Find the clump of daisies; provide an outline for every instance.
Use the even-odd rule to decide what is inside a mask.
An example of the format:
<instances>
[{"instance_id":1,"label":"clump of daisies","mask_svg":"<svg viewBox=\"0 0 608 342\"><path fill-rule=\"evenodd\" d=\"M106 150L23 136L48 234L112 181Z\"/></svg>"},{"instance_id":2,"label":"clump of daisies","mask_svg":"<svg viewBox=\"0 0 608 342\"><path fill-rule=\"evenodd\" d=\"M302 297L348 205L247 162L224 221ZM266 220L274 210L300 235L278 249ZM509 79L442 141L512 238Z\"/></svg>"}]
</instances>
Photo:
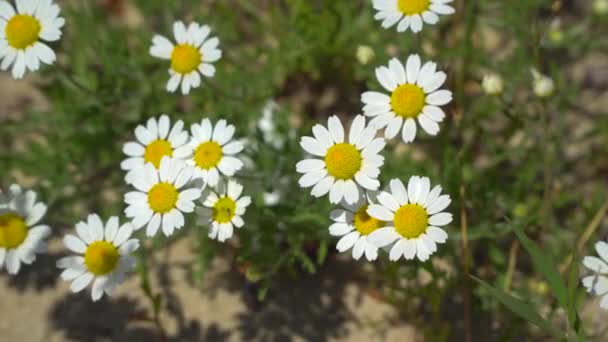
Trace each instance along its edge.
<instances>
[{"instance_id":1,"label":"clump of daisies","mask_svg":"<svg viewBox=\"0 0 608 342\"><path fill-rule=\"evenodd\" d=\"M9 274L17 274L21 268L21 264L32 264L36 259L36 254L44 252L46 248L46 240L52 231L48 225L39 223L47 210L47 206L43 203L37 201L37 194L30 190L25 191L18 185L14 184L9 187L8 193L4 194L0 193L0 268L5 267Z\"/></svg>"},{"instance_id":2,"label":"clump of daisies","mask_svg":"<svg viewBox=\"0 0 608 342\"><path fill-rule=\"evenodd\" d=\"M397 24L397 32L406 32L409 28L412 32L417 33L421 31L424 24L433 25L438 23L439 19L439 15L449 15L455 12L454 8L450 4L453 0L373 0L373 5L377 12L374 18L380 21L383 28L389 28Z\"/></svg>"},{"instance_id":3,"label":"clump of daisies","mask_svg":"<svg viewBox=\"0 0 608 342\"><path fill-rule=\"evenodd\" d=\"M140 246L139 240L130 238L134 230L130 223L120 225L118 217L112 217L104 224L97 214L88 215L87 221L83 221L76 224L76 235L68 234L63 239L65 246L77 255L62 258L57 261L57 267L64 270L61 274L62 280L71 281L70 289L75 293L81 291L92 283L91 298L95 301L99 300L105 292L109 297L118 285L124 281L126 273L132 270L135 265L135 259L131 256Z\"/></svg>"},{"instance_id":4,"label":"clump of daisies","mask_svg":"<svg viewBox=\"0 0 608 342\"><path fill-rule=\"evenodd\" d=\"M166 87L167 91L171 92L175 92L181 83L181 90L184 95L188 95L191 89L198 88L201 84L201 75L205 77L214 77L216 70L212 64L221 58L222 52L218 49L219 41L217 37L210 37L210 30L209 26L193 22L187 26L181 21L176 21L173 26L173 32L176 45L165 37L160 35L154 35L150 52L152 56L172 61L168 70L170 77Z\"/></svg>"},{"instance_id":5,"label":"clump of daisies","mask_svg":"<svg viewBox=\"0 0 608 342\"><path fill-rule=\"evenodd\" d=\"M595 244L595 249L599 256L599 258L595 256L586 256L583 260L583 265L594 274L586 276L582 279L582 283L588 293L598 296L602 296L600 303L600 307L605 310L608 310L608 242L600 241Z\"/></svg>"},{"instance_id":6,"label":"clump of daisies","mask_svg":"<svg viewBox=\"0 0 608 342\"><path fill-rule=\"evenodd\" d=\"M0 69L7 70L12 66L12 77L16 79L23 78L27 70L36 71L40 68L40 64L53 64L56 59L55 53L45 42L54 42L60 39L62 34L61 29L65 23L65 19L59 16L60 8L50 0L16 0L15 7L5 1L0 1Z\"/></svg>"},{"instance_id":7,"label":"clump of daisies","mask_svg":"<svg viewBox=\"0 0 608 342\"><path fill-rule=\"evenodd\" d=\"M402 140L406 143L410 143L416 138L418 123L424 131L433 136L440 131L439 123L445 118L445 113L440 107L452 101L452 91L440 89L446 80L447 76L443 71L438 71L436 63L428 61L423 65L419 56L415 54L409 56L405 65L395 58L389 61L388 66L382 66L376 69L376 76L379 83L388 93L369 91L362 94L361 99L364 104L363 111L365 115L372 118L370 125L379 128L385 128L384 136L388 139L392 139L401 131Z\"/></svg>"}]
</instances>

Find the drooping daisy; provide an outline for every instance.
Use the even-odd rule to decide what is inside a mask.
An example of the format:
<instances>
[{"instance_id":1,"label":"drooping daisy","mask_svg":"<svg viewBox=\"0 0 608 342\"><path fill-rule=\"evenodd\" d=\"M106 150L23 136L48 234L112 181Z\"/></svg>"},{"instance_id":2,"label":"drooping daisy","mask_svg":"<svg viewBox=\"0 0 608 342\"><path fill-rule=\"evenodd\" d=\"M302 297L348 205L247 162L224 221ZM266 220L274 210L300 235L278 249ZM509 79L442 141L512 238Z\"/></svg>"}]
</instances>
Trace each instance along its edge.
<instances>
[{"instance_id":1,"label":"drooping daisy","mask_svg":"<svg viewBox=\"0 0 608 342\"><path fill-rule=\"evenodd\" d=\"M379 153L385 147L385 141L381 138L376 138L376 129L370 125L366 126L366 120L361 114L354 118L346 143L344 128L337 116L331 116L328 120L328 129L317 123L312 129L314 137L303 136L300 142L301 147L307 152L322 159L306 159L299 162L296 166L297 172L305 174L298 180L302 188L313 187L311 193L314 197L321 197L329 192L330 202L337 205L343 199L349 204L355 204L361 195L361 188L369 190L377 190L380 184L377 178L380 172L379 167L383 165L384 159Z\"/></svg>"},{"instance_id":2,"label":"drooping daisy","mask_svg":"<svg viewBox=\"0 0 608 342\"><path fill-rule=\"evenodd\" d=\"M72 282L69 288L75 293L81 291L92 282L92 297L93 301L99 300L105 292L109 297L116 287L124 281L125 274L133 269L135 265L135 259L130 255L139 248L139 240L130 238L134 230L129 222L119 227L119 217L111 217L105 225L97 214L90 214L86 222L82 221L76 224L77 236L68 233L63 240L66 247L73 252L80 255L64 257L58 260L56 264L58 268L64 269L61 275L62 279Z\"/></svg>"},{"instance_id":3,"label":"drooping daisy","mask_svg":"<svg viewBox=\"0 0 608 342\"><path fill-rule=\"evenodd\" d=\"M153 38L153 45L150 49L150 54L158 58L170 60L171 64L169 71L171 77L167 84L167 90L170 92L175 92L181 81L181 90L184 95L188 94L191 88L196 88L200 86L201 82L200 74L207 77L213 77L215 73L215 68L211 63L215 62L221 58L222 52L217 48L219 41L218 37L209 38L210 28L206 25L201 25L193 21L187 28L183 22L179 21L174 23L173 27L174 35L177 45L175 45L169 40L162 36L156 34Z\"/></svg>"},{"instance_id":4,"label":"drooping daisy","mask_svg":"<svg viewBox=\"0 0 608 342\"><path fill-rule=\"evenodd\" d=\"M46 239L50 234L50 226L37 224L46 212L47 206L40 202L36 202L36 193L30 190L24 192L19 185L11 185L7 194L2 196L3 198L0 204L0 268L5 265L9 274L17 274L21 268L21 263L30 264L36 260L36 253L43 252L46 248Z\"/></svg>"},{"instance_id":5,"label":"drooping daisy","mask_svg":"<svg viewBox=\"0 0 608 342\"><path fill-rule=\"evenodd\" d=\"M428 134L435 136L439 131L438 122L442 122L446 115L440 107L452 101L452 91L442 89L438 90L445 81L447 76L444 72L436 70L436 63L428 62L421 66L421 61L419 55L410 55L405 66L395 57L389 62L388 67L382 66L376 69L376 76L382 87L389 91L389 95L373 91L369 91L362 94L361 99L365 105L363 109L364 114L373 118L370 124L378 128L386 127L385 134L386 139L393 139L402 128L402 138L405 143L412 142L416 135L416 120Z\"/></svg>"},{"instance_id":6,"label":"drooping daisy","mask_svg":"<svg viewBox=\"0 0 608 342\"><path fill-rule=\"evenodd\" d=\"M211 229L209 233L210 238L223 242L232 237L233 233L234 227L241 228L244 224L242 216L251 202L251 198L248 196L241 197L243 186L233 180L229 180L226 187L222 181L219 185L217 193L209 189L208 194L203 202L203 207L197 207L198 221L199 224L211 224Z\"/></svg>"},{"instance_id":7,"label":"drooping daisy","mask_svg":"<svg viewBox=\"0 0 608 342\"><path fill-rule=\"evenodd\" d=\"M121 169L129 171L124 179L129 183L132 183L135 170L150 162L157 170L160 166L161 159L166 156L178 159L185 159L190 156L191 150L188 144L189 133L183 129L184 124L182 120L176 121L172 127L169 118L165 113L158 118L149 118L146 126L142 125L138 125L135 130L135 134L137 141L128 142L124 144L123 151L128 157L121 164Z\"/></svg>"},{"instance_id":8,"label":"drooping daisy","mask_svg":"<svg viewBox=\"0 0 608 342\"><path fill-rule=\"evenodd\" d=\"M330 214L330 218L335 222L329 227L329 231L332 236L340 236L342 237L338 242L336 247L339 252L344 252L352 248L352 257L358 261L364 253L368 261L376 260L378 253L378 247L368 241L369 234L380 228L385 227L385 222L372 217L367 213L368 205L372 202L369 194L361 197L357 203L350 205L343 202L341 204L342 208L333 210Z\"/></svg>"},{"instance_id":9,"label":"drooping daisy","mask_svg":"<svg viewBox=\"0 0 608 342\"><path fill-rule=\"evenodd\" d=\"M157 170L149 163L138 169L133 178L133 185L137 191L130 192L125 194L125 201L128 206L125 210L125 216L133 219L132 223L135 229L139 229L147 224L146 235L154 236L162 224L162 232L167 236L173 234L174 230L183 227L185 222L183 213L189 213L194 211L194 201L201 196L200 188L191 188L181 189L192 179L193 168L186 165L183 161L166 157L162 158L159 170Z\"/></svg>"},{"instance_id":10,"label":"drooping daisy","mask_svg":"<svg viewBox=\"0 0 608 342\"><path fill-rule=\"evenodd\" d=\"M235 127L224 120L219 120L214 127L209 119L205 118L198 124L191 125L191 136L190 147L193 151L193 155L190 162L195 168L193 179L201 178L207 186L217 186L221 174L228 177L232 176L243 167L243 162L234 156L243 150L244 146L242 142L236 140L231 142L235 131Z\"/></svg>"},{"instance_id":11,"label":"drooping daisy","mask_svg":"<svg viewBox=\"0 0 608 342\"><path fill-rule=\"evenodd\" d=\"M586 256L583 260L583 265L595 274L584 277L582 280L583 285L588 293L598 296L602 296L600 307L608 311L608 243L600 241L595 244L595 248L600 258L593 256Z\"/></svg>"},{"instance_id":12,"label":"drooping daisy","mask_svg":"<svg viewBox=\"0 0 608 342\"><path fill-rule=\"evenodd\" d=\"M51 65L55 62L56 56L53 50L40 40L50 42L59 40L62 34L61 29L65 23L64 18L59 17L60 7L51 0L16 0L16 9L9 3L5 1L0 1L0 50L1 70L7 70L12 64L12 78L21 79L27 70L34 71L40 69L40 62Z\"/></svg>"},{"instance_id":13,"label":"drooping daisy","mask_svg":"<svg viewBox=\"0 0 608 342\"><path fill-rule=\"evenodd\" d=\"M386 227L375 230L369 235L368 240L380 248L395 242L390 251L389 256L390 260L394 261L399 259L403 256L407 259L413 259L417 256L420 261L426 261L437 249L437 244L444 243L449 235L439 226L448 225L452 220L452 214L443 211L451 202L450 195L440 195L442 186L435 186L431 191L429 178L414 176L409 179L407 190L400 180L396 179L390 180L390 192L381 192L377 197L379 204L371 204L367 211L371 217L388 222Z\"/></svg>"},{"instance_id":14,"label":"drooping daisy","mask_svg":"<svg viewBox=\"0 0 608 342\"><path fill-rule=\"evenodd\" d=\"M398 23L397 28L397 32L404 32L409 28L415 33L422 31L423 23L431 25L436 24L439 20L439 15L446 15L453 14L455 11L453 7L448 4L454 0L373 0L373 7L378 11L375 16L375 20L382 20L382 28L389 28Z\"/></svg>"}]
</instances>

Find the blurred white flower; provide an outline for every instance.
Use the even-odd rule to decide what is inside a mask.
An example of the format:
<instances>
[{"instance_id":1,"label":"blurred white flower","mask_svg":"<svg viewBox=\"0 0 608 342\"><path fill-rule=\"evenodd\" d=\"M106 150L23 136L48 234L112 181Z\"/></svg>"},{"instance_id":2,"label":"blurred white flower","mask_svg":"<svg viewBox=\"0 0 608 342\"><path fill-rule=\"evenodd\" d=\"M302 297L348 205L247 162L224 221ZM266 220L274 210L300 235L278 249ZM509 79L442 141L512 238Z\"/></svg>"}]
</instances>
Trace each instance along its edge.
<instances>
[{"instance_id":1,"label":"blurred white flower","mask_svg":"<svg viewBox=\"0 0 608 342\"><path fill-rule=\"evenodd\" d=\"M24 192L18 184L11 185L7 194L0 194L0 268L5 266L9 274L17 274L21 268L21 263L30 264L35 261L37 253L43 252L46 248L46 239L51 233L50 227L46 225L37 224L47 211L47 206L41 202L36 202L36 193L30 190Z\"/></svg>"},{"instance_id":2,"label":"blurred white flower","mask_svg":"<svg viewBox=\"0 0 608 342\"><path fill-rule=\"evenodd\" d=\"M181 82L181 90L184 95L187 95L191 89L199 87L201 83L201 75L211 78L215 75L215 68L211 63L218 61L222 57L222 52L218 48L219 40L217 37L209 38L210 30L209 26L199 24L193 21L187 28L182 21L176 21L173 26L174 37L177 42L176 46L168 39L160 35L153 36L153 44L149 51L152 56L172 61L169 70L170 78L166 87L168 92L175 92Z\"/></svg>"},{"instance_id":3,"label":"blurred white flower","mask_svg":"<svg viewBox=\"0 0 608 342\"><path fill-rule=\"evenodd\" d=\"M536 96L543 98L549 97L554 94L555 89L555 85L553 80L549 77L540 73L537 70L533 69L531 70L533 77L533 89Z\"/></svg>"},{"instance_id":4,"label":"blurred white flower","mask_svg":"<svg viewBox=\"0 0 608 342\"><path fill-rule=\"evenodd\" d=\"M483 77L482 83L482 87L485 93L491 95L497 95L502 93L504 85L503 86L503 81L502 77L498 74L492 73L493 74L488 74Z\"/></svg>"},{"instance_id":5,"label":"blurred white flower","mask_svg":"<svg viewBox=\"0 0 608 342\"><path fill-rule=\"evenodd\" d=\"M595 0L593 4L593 12L598 15L604 15L608 14L608 0Z\"/></svg>"},{"instance_id":6,"label":"blurred white flower","mask_svg":"<svg viewBox=\"0 0 608 342\"><path fill-rule=\"evenodd\" d=\"M359 45L357 48L356 55L357 59L361 65L366 65L375 57L375 53L373 49L369 46L365 45Z\"/></svg>"},{"instance_id":7,"label":"blurred white flower","mask_svg":"<svg viewBox=\"0 0 608 342\"><path fill-rule=\"evenodd\" d=\"M61 29L65 23L65 19L59 16L60 8L50 0L39 1L27 0L16 0L16 9L8 1L0 1L0 61L1 59L0 69L6 70L12 65L12 77L16 79L23 78L27 70L34 71L40 69L40 62L51 65L55 62L56 56L53 50L42 41L52 42L60 39L62 34Z\"/></svg>"},{"instance_id":8,"label":"blurred white flower","mask_svg":"<svg viewBox=\"0 0 608 342\"><path fill-rule=\"evenodd\" d=\"M97 214L90 214L86 223L83 221L76 224L77 235L67 234L63 240L66 247L73 252L80 254L59 259L56 263L57 267L64 270L61 274L62 279L72 282L70 288L74 293L79 292L93 282L91 295L93 301L99 300L103 294L111 295L115 288L124 281L125 273L131 271L136 263L131 254L139 248L140 244L138 239L130 239L133 229L129 222L119 227L119 217L111 217L105 225Z\"/></svg>"},{"instance_id":9,"label":"blurred white flower","mask_svg":"<svg viewBox=\"0 0 608 342\"><path fill-rule=\"evenodd\" d=\"M278 204L281 198L281 194L279 190L275 190L271 192L265 192L263 193L263 197L265 205L270 206L274 206Z\"/></svg>"},{"instance_id":10,"label":"blurred white flower","mask_svg":"<svg viewBox=\"0 0 608 342\"><path fill-rule=\"evenodd\" d=\"M593 256L586 256L583 260L583 265L595 274L584 277L582 280L583 285L588 293L598 296L603 296L600 303L600 307L608 311L608 278L605 276L608 275L608 243L601 241L596 243L595 248L600 258Z\"/></svg>"},{"instance_id":11,"label":"blurred white flower","mask_svg":"<svg viewBox=\"0 0 608 342\"><path fill-rule=\"evenodd\" d=\"M283 136L277 132L274 117L274 111L278 108L278 104L273 100L269 100L266 104L263 109L261 118L257 121L257 125L258 129L262 132L264 142L272 146L277 149L280 149L284 146L285 140Z\"/></svg>"}]
</instances>

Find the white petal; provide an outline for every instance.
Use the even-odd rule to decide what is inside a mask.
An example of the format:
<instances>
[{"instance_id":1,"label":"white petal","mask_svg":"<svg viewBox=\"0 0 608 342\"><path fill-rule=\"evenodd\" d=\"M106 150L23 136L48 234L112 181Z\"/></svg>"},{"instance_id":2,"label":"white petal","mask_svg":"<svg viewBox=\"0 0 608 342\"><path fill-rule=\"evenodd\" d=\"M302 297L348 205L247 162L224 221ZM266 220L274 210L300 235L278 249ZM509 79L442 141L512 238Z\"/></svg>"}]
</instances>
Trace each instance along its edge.
<instances>
[{"instance_id":1,"label":"white petal","mask_svg":"<svg viewBox=\"0 0 608 342\"><path fill-rule=\"evenodd\" d=\"M341 122L338 117L334 115L335 116L331 116L328 120L328 129L332 139L335 143L340 143L344 142L344 129Z\"/></svg>"},{"instance_id":2,"label":"white petal","mask_svg":"<svg viewBox=\"0 0 608 342\"><path fill-rule=\"evenodd\" d=\"M399 205L404 205L408 203L408 199L407 192L403 183L398 179L392 179L389 184L390 184L390 188L392 193L392 195Z\"/></svg>"},{"instance_id":3,"label":"white petal","mask_svg":"<svg viewBox=\"0 0 608 342\"><path fill-rule=\"evenodd\" d=\"M415 84L416 83L421 66L421 60L419 56L420 55L414 54L408 57L406 65L407 81L407 82L411 84ZM414 22L412 18L412 26Z\"/></svg>"},{"instance_id":4,"label":"white petal","mask_svg":"<svg viewBox=\"0 0 608 342\"><path fill-rule=\"evenodd\" d=\"M359 231L354 231L342 237L338 242L336 246L336 248L339 252L343 252L353 247L360 235Z\"/></svg>"},{"instance_id":5,"label":"white petal","mask_svg":"<svg viewBox=\"0 0 608 342\"><path fill-rule=\"evenodd\" d=\"M392 221L394 217L394 214L388 209L380 205L373 204L368 207L367 212L369 215L377 219L384 221Z\"/></svg>"},{"instance_id":6,"label":"white petal","mask_svg":"<svg viewBox=\"0 0 608 342\"><path fill-rule=\"evenodd\" d=\"M94 276L92 273L86 273L83 274L77 278L71 283L70 287L71 291L75 293L79 292L89 285L89 283L93 280Z\"/></svg>"},{"instance_id":7,"label":"white petal","mask_svg":"<svg viewBox=\"0 0 608 342\"><path fill-rule=\"evenodd\" d=\"M400 238L400 235L395 231L394 227L384 227L374 231L368 235L368 241L374 245L379 248L383 247L392 243L396 240Z\"/></svg>"},{"instance_id":8,"label":"white petal","mask_svg":"<svg viewBox=\"0 0 608 342\"><path fill-rule=\"evenodd\" d=\"M450 213L443 212L434 215L429 218L429 224L435 226L441 226L449 224L452 220L452 214Z\"/></svg>"},{"instance_id":9,"label":"white petal","mask_svg":"<svg viewBox=\"0 0 608 342\"><path fill-rule=\"evenodd\" d=\"M75 236L70 234L69 234L65 236L63 240L66 247L72 251L78 253L82 254L86 252L87 247L82 240L81 240Z\"/></svg>"}]
</instances>

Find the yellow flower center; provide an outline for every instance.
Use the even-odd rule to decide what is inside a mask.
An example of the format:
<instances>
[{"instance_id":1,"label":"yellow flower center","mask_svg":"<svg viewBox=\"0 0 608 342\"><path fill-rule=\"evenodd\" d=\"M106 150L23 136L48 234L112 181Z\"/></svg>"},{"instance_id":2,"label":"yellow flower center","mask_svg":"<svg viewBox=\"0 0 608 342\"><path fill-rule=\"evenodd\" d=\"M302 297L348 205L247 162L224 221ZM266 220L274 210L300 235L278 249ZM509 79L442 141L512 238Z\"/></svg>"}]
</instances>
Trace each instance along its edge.
<instances>
[{"instance_id":1,"label":"yellow flower center","mask_svg":"<svg viewBox=\"0 0 608 342\"><path fill-rule=\"evenodd\" d=\"M340 143L329 148L325 157L325 163L329 174L338 179L344 180L353 178L354 175L360 170L362 163L362 158L361 153L357 150L355 146L347 143Z\"/></svg>"},{"instance_id":2,"label":"yellow flower center","mask_svg":"<svg viewBox=\"0 0 608 342\"><path fill-rule=\"evenodd\" d=\"M167 156L171 157L173 152L171 144L165 140L160 139L152 142L146 146L144 154L144 158L145 162L149 162L153 164L158 170L162 157Z\"/></svg>"},{"instance_id":3,"label":"yellow flower center","mask_svg":"<svg viewBox=\"0 0 608 342\"><path fill-rule=\"evenodd\" d=\"M104 275L113 271L117 266L119 258L119 253L117 248L109 242L105 241L97 241L90 244L85 251L85 264L90 272L96 275Z\"/></svg>"},{"instance_id":4,"label":"yellow flower center","mask_svg":"<svg viewBox=\"0 0 608 342\"><path fill-rule=\"evenodd\" d=\"M150 207L154 212L163 214L168 212L174 208L176 204L178 197L178 192L176 188L171 184L163 182L155 185L149 190L148 195L148 202Z\"/></svg>"},{"instance_id":5,"label":"yellow flower center","mask_svg":"<svg viewBox=\"0 0 608 342\"><path fill-rule=\"evenodd\" d=\"M391 95L391 106L393 111L398 115L405 118L415 118L421 113L426 101L426 97L424 91L419 87L413 84L403 84L396 88Z\"/></svg>"},{"instance_id":6,"label":"yellow flower center","mask_svg":"<svg viewBox=\"0 0 608 342\"><path fill-rule=\"evenodd\" d=\"M407 15L421 14L427 10L430 6L430 0L399 0L398 3L399 10L404 14Z\"/></svg>"},{"instance_id":7,"label":"yellow flower center","mask_svg":"<svg viewBox=\"0 0 608 342\"><path fill-rule=\"evenodd\" d=\"M27 235L27 226L23 218L13 213L9 213L0 215L0 247L7 249L11 249L20 246L25 239Z\"/></svg>"},{"instance_id":8,"label":"yellow flower center","mask_svg":"<svg viewBox=\"0 0 608 342\"><path fill-rule=\"evenodd\" d=\"M230 222L235 215L236 205L235 201L228 197L221 197L215 204L212 209L213 220L219 223L226 223Z\"/></svg>"},{"instance_id":9,"label":"yellow flower center","mask_svg":"<svg viewBox=\"0 0 608 342\"><path fill-rule=\"evenodd\" d=\"M414 204L407 204L399 208L395 214L394 219L395 228L399 234L408 239L416 238L426 231L428 224L428 215L426 211L422 206Z\"/></svg>"},{"instance_id":10,"label":"yellow flower center","mask_svg":"<svg viewBox=\"0 0 608 342\"><path fill-rule=\"evenodd\" d=\"M174 71L181 74L187 74L197 69L201 63L202 59L202 54L194 46L187 44L180 45L175 46L171 55L171 66Z\"/></svg>"},{"instance_id":11,"label":"yellow flower center","mask_svg":"<svg viewBox=\"0 0 608 342\"><path fill-rule=\"evenodd\" d=\"M28 15L19 14L14 16L8 21L5 32L9 45L16 49L21 50L33 45L38 39L41 28L40 22L32 16Z\"/></svg>"},{"instance_id":12,"label":"yellow flower center","mask_svg":"<svg viewBox=\"0 0 608 342\"><path fill-rule=\"evenodd\" d=\"M367 212L368 205L364 205L357 210L354 216L354 225L357 231L363 235L367 235L376 230L384 226L384 222L375 218L371 217Z\"/></svg>"},{"instance_id":13,"label":"yellow flower center","mask_svg":"<svg viewBox=\"0 0 608 342\"><path fill-rule=\"evenodd\" d=\"M220 161L223 155L222 147L217 143L212 141L208 141L200 144L197 148L194 154L194 160L197 166L203 169L209 169L215 167Z\"/></svg>"}]
</instances>

